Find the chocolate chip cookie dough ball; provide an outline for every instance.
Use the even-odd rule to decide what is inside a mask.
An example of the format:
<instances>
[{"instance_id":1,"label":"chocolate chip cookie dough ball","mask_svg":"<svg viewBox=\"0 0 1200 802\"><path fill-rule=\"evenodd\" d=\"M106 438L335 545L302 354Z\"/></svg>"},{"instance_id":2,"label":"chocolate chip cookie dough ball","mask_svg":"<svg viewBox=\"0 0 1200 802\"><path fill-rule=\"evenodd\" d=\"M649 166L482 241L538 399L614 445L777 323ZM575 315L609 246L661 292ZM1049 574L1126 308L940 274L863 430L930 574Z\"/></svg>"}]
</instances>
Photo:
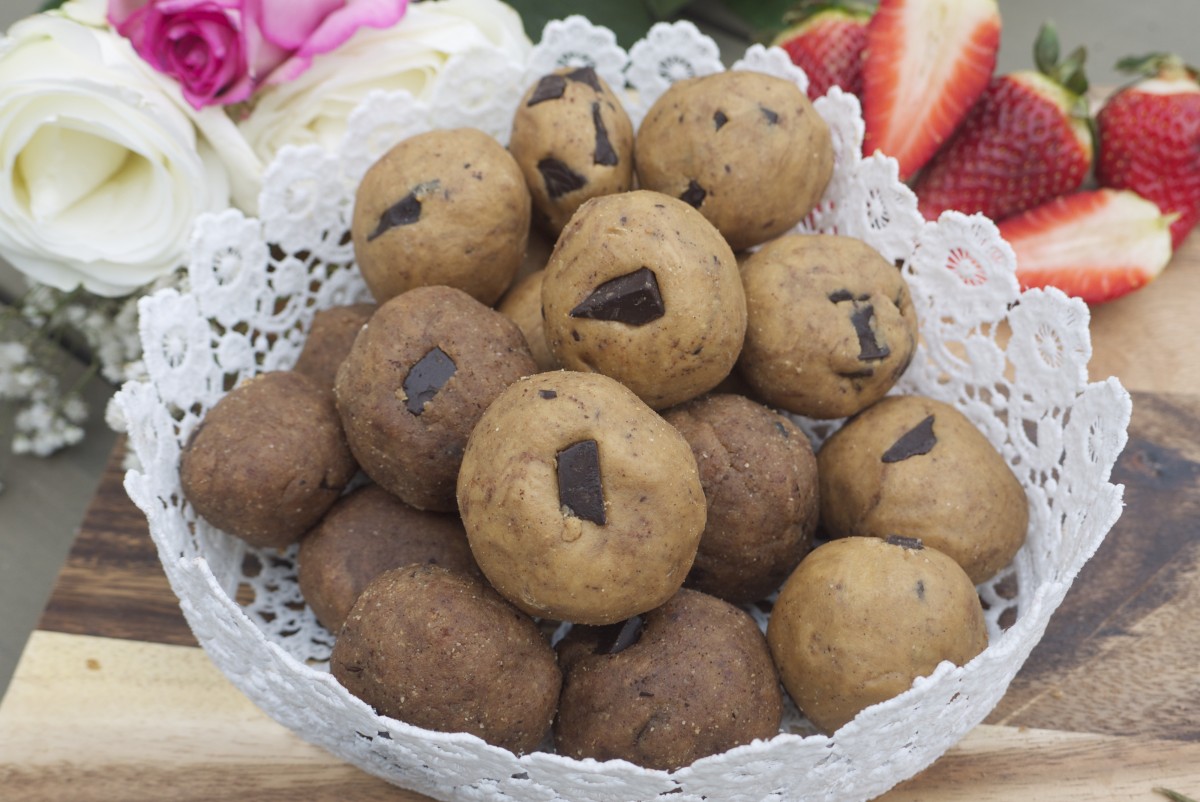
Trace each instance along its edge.
<instances>
[{"instance_id":1,"label":"chocolate chip cookie dough ball","mask_svg":"<svg viewBox=\"0 0 1200 802\"><path fill-rule=\"evenodd\" d=\"M565 67L542 77L527 90L514 116L509 148L524 174L532 196L535 221L556 236L579 206L591 197L627 191L632 188L634 137L632 124L619 99L591 67Z\"/></svg>"},{"instance_id":2,"label":"chocolate chip cookie dough ball","mask_svg":"<svg viewBox=\"0 0 1200 802\"><path fill-rule=\"evenodd\" d=\"M817 464L807 437L790 420L740 395L719 394L706 396L667 411L663 416L687 439L696 460L708 507L707 523L686 585L735 603L749 603L766 597L786 579L810 548L819 514Z\"/></svg>"},{"instance_id":3,"label":"chocolate chip cookie dough ball","mask_svg":"<svg viewBox=\"0 0 1200 802\"><path fill-rule=\"evenodd\" d=\"M302 595L321 623L334 634L338 632L355 601L371 580L386 570L412 564L431 564L477 576L478 571L458 515L418 511L376 485L366 485L342 497L301 541L298 557L298 582Z\"/></svg>"},{"instance_id":4,"label":"chocolate chip cookie dough ball","mask_svg":"<svg viewBox=\"0 0 1200 802\"><path fill-rule=\"evenodd\" d=\"M564 683L554 730L557 752L576 758L623 759L648 768L670 770L686 766L700 758L778 734L782 713L782 694L765 639L753 619L741 609L704 593L683 589L664 605L639 617L605 627L574 627L559 646Z\"/></svg>"},{"instance_id":5,"label":"chocolate chip cookie dough ball","mask_svg":"<svg viewBox=\"0 0 1200 802\"><path fill-rule=\"evenodd\" d=\"M524 336L539 370L544 371L553 370L559 367L558 362L549 348L546 338L542 313L541 294L545 270L539 270L518 281L506 294L496 308L518 326Z\"/></svg>"},{"instance_id":6,"label":"chocolate chip cookie dough ball","mask_svg":"<svg viewBox=\"0 0 1200 802\"><path fill-rule=\"evenodd\" d=\"M679 198L697 209L718 228L735 251L770 240L797 225L818 203L831 179L834 160L830 130L801 90L790 81L751 71L730 71L676 82L652 105L636 136L636 170L641 187Z\"/></svg>"},{"instance_id":7,"label":"chocolate chip cookie dough ball","mask_svg":"<svg viewBox=\"0 0 1200 802\"><path fill-rule=\"evenodd\" d=\"M975 584L984 583L1009 563L1024 542L1029 521L1026 492L1002 456L973 423L953 406L919 396L892 396L881 401L848 422L826 442L818 454L822 526L830 538L854 535L917 537L957 561Z\"/></svg>"},{"instance_id":8,"label":"chocolate chip cookie dough ball","mask_svg":"<svg viewBox=\"0 0 1200 802\"><path fill-rule=\"evenodd\" d=\"M867 244L854 238L832 235L789 235L768 243L746 261L741 271L747 299L748 324L744 347L738 362L739 372L764 402L810 418L831 419L852 415L886 395L911 362L917 343L917 319L907 284L898 269Z\"/></svg>"},{"instance_id":9,"label":"chocolate chip cookie dough ball","mask_svg":"<svg viewBox=\"0 0 1200 802\"><path fill-rule=\"evenodd\" d=\"M703 492L690 448L680 434L618 382L598 374L557 371L530 376L511 385L490 405L471 435L458 479L459 507L476 560L492 586L520 608L534 616L591 624L610 624L661 605L679 589L693 561L706 516Z\"/></svg>"},{"instance_id":10,"label":"chocolate chip cookie dough ball","mask_svg":"<svg viewBox=\"0 0 1200 802\"><path fill-rule=\"evenodd\" d=\"M332 394L338 367L348 353L358 333L374 311L375 305L365 303L332 307L315 313L303 348L293 369L315 380Z\"/></svg>"},{"instance_id":11,"label":"chocolate chip cookie dough ball","mask_svg":"<svg viewBox=\"0 0 1200 802\"><path fill-rule=\"evenodd\" d=\"M334 392L349 444L363 471L381 486L418 510L454 511L456 478L468 436L489 403L514 380L538 370L519 330L511 321L457 289L435 286L412 289L382 305L359 335L339 370Z\"/></svg>"},{"instance_id":12,"label":"chocolate chip cookie dough ball","mask_svg":"<svg viewBox=\"0 0 1200 802\"><path fill-rule=\"evenodd\" d=\"M554 652L534 622L477 579L433 565L411 565L382 573L364 590L348 616L330 657L331 674L348 690L382 714L423 728L446 732L469 732L492 744L519 753L534 751L550 728L562 681Z\"/></svg>"},{"instance_id":13,"label":"chocolate chip cookie dough ball","mask_svg":"<svg viewBox=\"0 0 1200 802\"><path fill-rule=\"evenodd\" d=\"M637 191L593 199L580 208L563 232L547 265L542 294L547 344L566 369L602 373L623 383L655 410L686 401L713 388L730 372L741 348L746 326L745 298L736 263L727 243L705 218L683 202L653 192Z\"/></svg>"},{"instance_id":14,"label":"chocolate chip cookie dough ball","mask_svg":"<svg viewBox=\"0 0 1200 802\"><path fill-rule=\"evenodd\" d=\"M209 410L180 456L180 476L183 493L199 515L211 524L257 547L283 548L300 538L334 503L358 470L328 392L304 375L290 371L274 371L255 376L236 387Z\"/></svg>"},{"instance_id":15,"label":"chocolate chip cookie dough ball","mask_svg":"<svg viewBox=\"0 0 1200 802\"><path fill-rule=\"evenodd\" d=\"M481 131L466 128L433 131L408 138L392 148L368 170L357 189L351 227L356 262L375 300L380 303L417 286L446 285L461 289L488 306L494 303L511 283L525 255L531 216L530 196L519 167L503 146Z\"/></svg>"},{"instance_id":16,"label":"chocolate chip cookie dough ball","mask_svg":"<svg viewBox=\"0 0 1200 802\"><path fill-rule=\"evenodd\" d=\"M891 698L908 689L915 678L930 675L943 659L962 666L986 648L988 638L981 605L972 582L951 558L910 538L850 538L824 543L806 556L781 589L768 623L767 640L786 689L801 711L824 733L833 733L867 707Z\"/></svg>"}]
</instances>

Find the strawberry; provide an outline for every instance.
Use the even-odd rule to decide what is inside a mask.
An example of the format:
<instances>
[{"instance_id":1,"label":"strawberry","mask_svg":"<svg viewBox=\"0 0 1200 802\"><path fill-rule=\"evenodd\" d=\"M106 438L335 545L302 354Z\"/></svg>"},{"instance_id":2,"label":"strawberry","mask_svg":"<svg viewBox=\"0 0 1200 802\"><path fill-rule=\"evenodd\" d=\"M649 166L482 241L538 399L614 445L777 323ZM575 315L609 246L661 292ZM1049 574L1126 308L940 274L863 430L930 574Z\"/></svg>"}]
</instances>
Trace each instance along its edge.
<instances>
[{"instance_id":1,"label":"strawberry","mask_svg":"<svg viewBox=\"0 0 1200 802\"><path fill-rule=\"evenodd\" d=\"M1020 71L994 78L953 137L931 161L913 185L922 213L931 220L949 208L968 213L980 212L997 221L1080 188L1092 165L1093 142L1086 98L1087 79L1083 69L1086 53L1081 47L1060 63L1057 37L1051 25L1042 26L1034 51L1038 69Z\"/></svg>"},{"instance_id":2,"label":"strawberry","mask_svg":"<svg viewBox=\"0 0 1200 802\"><path fill-rule=\"evenodd\" d=\"M1061 196L997 224L1001 234L1016 252L1017 278L1022 288L1054 286L1089 303L1098 303L1114 299L1148 283L1164 269L1171 258L1170 217L1164 216L1155 204L1129 190L1100 189Z\"/></svg>"},{"instance_id":3,"label":"strawberry","mask_svg":"<svg viewBox=\"0 0 1200 802\"><path fill-rule=\"evenodd\" d=\"M903 181L918 171L952 133L985 88L994 72L999 45L1001 22L996 0L881 0L868 25L861 100L865 127L864 153L868 155L878 150L897 159Z\"/></svg>"},{"instance_id":4,"label":"strawberry","mask_svg":"<svg viewBox=\"0 0 1200 802\"><path fill-rule=\"evenodd\" d=\"M1172 244L1176 249L1200 219L1200 89L1196 69L1186 65L1177 57L1164 54L1119 61L1116 69L1143 74L1148 77L1115 93L1102 107L1097 116L1099 147L1096 168L1097 179L1102 186L1131 189L1157 204L1165 212L1179 214L1172 226Z\"/></svg>"},{"instance_id":5,"label":"strawberry","mask_svg":"<svg viewBox=\"0 0 1200 802\"><path fill-rule=\"evenodd\" d=\"M805 2L784 18L788 27L775 38L773 45L781 47L789 54L793 63L801 67L809 78L808 97L813 100L825 94L831 86L835 85L852 94L862 95L862 61L866 38L866 28L872 12L871 8L858 3L833 1L831 2Z\"/></svg>"}]
</instances>

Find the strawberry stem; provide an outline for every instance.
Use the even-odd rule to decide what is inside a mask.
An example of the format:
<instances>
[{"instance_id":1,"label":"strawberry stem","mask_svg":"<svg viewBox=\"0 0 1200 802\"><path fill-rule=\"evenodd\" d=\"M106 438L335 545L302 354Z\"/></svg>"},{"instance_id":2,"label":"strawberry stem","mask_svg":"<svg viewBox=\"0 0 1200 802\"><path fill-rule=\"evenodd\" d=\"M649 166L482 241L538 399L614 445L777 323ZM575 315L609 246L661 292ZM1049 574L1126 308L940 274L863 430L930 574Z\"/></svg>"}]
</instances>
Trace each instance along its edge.
<instances>
[{"instance_id":1,"label":"strawberry stem","mask_svg":"<svg viewBox=\"0 0 1200 802\"><path fill-rule=\"evenodd\" d=\"M1138 56L1128 56L1118 60L1115 66L1115 70L1128 74L1138 76L1148 76L1171 77L1186 74L1194 80L1200 79L1200 70L1183 62L1182 58L1172 53L1157 52Z\"/></svg>"},{"instance_id":2,"label":"strawberry stem","mask_svg":"<svg viewBox=\"0 0 1200 802\"><path fill-rule=\"evenodd\" d=\"M1057 31L1052 21L1048 20L1041 25L1036 38L1033 52L1035 65L1040 72L1053 80L1078 97L1087 93L1089 85L1085 70L1086 48L1081 46L1072 51L1066 58L1060 61L1060 46Z\"/></svg>"}]
</instances>

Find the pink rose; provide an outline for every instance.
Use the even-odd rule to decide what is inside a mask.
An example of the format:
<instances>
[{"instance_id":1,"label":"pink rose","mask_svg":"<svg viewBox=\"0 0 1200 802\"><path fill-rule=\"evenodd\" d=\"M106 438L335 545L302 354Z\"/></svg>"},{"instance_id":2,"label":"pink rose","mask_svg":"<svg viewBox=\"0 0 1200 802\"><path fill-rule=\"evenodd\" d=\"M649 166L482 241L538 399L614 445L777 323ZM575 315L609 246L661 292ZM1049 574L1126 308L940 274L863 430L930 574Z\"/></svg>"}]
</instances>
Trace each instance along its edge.
<instances>
[{"instance_id":1,"label":"pink rose","mask_svg":"<svg viewBox=\"0 0 1200 802\"><path fill-rule=\"evenodd\" d=\"M210 105L225 105L245 100L264 82L281 83L295 78L309 68L313 56L334 50L362 26L385 28L400 20L406 9L408 0L109 0L109 20L133 45L141 57L160 72L179 81L185 100L197 109Z\"/></svg>"}]
</instances>

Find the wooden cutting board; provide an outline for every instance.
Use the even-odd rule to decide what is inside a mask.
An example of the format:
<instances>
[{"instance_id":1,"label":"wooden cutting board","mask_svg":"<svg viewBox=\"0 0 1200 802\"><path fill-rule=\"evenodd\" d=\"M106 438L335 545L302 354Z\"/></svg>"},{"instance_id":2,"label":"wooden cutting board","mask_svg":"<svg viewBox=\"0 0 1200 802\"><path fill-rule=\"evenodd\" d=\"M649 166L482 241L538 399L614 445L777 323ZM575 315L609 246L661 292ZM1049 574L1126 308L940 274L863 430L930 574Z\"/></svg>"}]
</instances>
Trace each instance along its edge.
<instances>
[{"instance_id":1,"label":"wooden cutting board","mask_svg":"<svg viewBox=\"0 0 1200 802\"><path fill-rule=\"evenodd\" d=\"M924 772L885 795L886 800L1162 800L1153 789L1161 785L1200 799L1200 436L1200 347L1191 336L1194 310L1200 306L1200 236L1190 238L1161 279L1140 292L1093 311L1093 379L1116 375L1135 395L1129 443L1114 473L1124 485L1127 507L1116 527L1080 575L1042 640L988 721ZM110 460L40 624L25 650L0 711L0 798L17 800L337 800L424 800L347 766L271 721L229 684L197 647L163 575L143 517L122 492L119 447Z\"/></svg>"}]
</instances>

